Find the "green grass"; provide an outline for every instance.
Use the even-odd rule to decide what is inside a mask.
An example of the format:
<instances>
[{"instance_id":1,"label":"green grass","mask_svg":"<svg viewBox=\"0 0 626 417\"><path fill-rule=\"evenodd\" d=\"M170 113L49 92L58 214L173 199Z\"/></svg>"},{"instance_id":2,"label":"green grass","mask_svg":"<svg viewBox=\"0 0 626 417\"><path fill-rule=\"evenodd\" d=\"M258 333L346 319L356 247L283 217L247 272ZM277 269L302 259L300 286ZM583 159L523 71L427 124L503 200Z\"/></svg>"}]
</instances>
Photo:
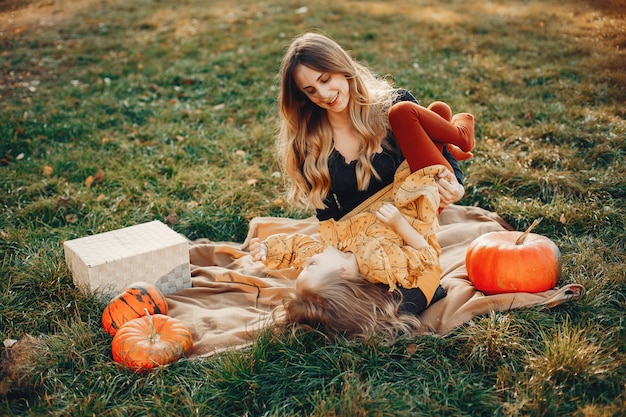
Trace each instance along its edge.
<instances>
[{"instance_id":1,"label":"green grass","mask_svg":"<svg viewBox=\"0 0 626 417\"><path fill-rule=\"evenodd\" d=\"M307 4L284 0L253 1L149 0L51 0L3 4L0 19L0 338L20 340L22 348L3 352L0 373L0 415L119 416L131 415L268 416L621 416L626 408L625 251L626 233L626 141L625 6L619 1L408 1L317 1ZM312 27L329 34L379 73L392 75L397 85L409 88L425 105L438 98L477 117L476 157L461 164L467 175L465 203L495 211L517 229L525 229L536 217L544 219L535 231L553 238L563 253L563 283L580 283L588 290L583 298L548 311L532 308L478 317L443 338L414 337L386 346L376 340L355 345L340 340L331 344L317 334L261 334L252 347L202 360L184 360L142 376L118 368L110 358L110 337L99 327L103 300L75 289L63 256L62 241L155 219L170 220L171 227L189 237L242 242L250 219L256 216L306 217L312 213L292 208L285 200L272 147L276 124L276 72L288 39Z\"/></svg>"}]
</instances>

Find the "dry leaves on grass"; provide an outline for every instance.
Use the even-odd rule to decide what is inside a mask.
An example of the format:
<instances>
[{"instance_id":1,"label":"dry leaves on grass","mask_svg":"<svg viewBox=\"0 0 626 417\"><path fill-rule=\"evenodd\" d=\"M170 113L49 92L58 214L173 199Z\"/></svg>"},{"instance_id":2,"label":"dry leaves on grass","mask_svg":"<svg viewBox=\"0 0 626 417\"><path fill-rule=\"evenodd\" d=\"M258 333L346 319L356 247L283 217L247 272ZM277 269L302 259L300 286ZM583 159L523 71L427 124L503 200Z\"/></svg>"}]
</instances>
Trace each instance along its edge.
<instances>
[{"instance_id":1,"label":"dry leaves on grass","mask_svg":"<svg viewBox=\"0 0 626 417\"><path fill-rule=\"evenodd\" d=\"M97 183L103 180L105 176L105 172L103 170L99 169L98 168L97 174L88 176L85 180L85 185L89 188L95 183Z\"/></svg>"},{"instance_id":2,"label":"dry leaves on grass","mask_svg":"<svg viewBox=\"0 0 626 417\"><path fill-rule=\"evenodd\" d=\"M4 341L5 350L5 354L0 367L0 394L5 395L13 388L20 388L29 385L37 359L45 356L48 349L46 345L42 339L29 335L25 335L21 340L17 340L8 339Z\"/></svg>"}]
</instances>

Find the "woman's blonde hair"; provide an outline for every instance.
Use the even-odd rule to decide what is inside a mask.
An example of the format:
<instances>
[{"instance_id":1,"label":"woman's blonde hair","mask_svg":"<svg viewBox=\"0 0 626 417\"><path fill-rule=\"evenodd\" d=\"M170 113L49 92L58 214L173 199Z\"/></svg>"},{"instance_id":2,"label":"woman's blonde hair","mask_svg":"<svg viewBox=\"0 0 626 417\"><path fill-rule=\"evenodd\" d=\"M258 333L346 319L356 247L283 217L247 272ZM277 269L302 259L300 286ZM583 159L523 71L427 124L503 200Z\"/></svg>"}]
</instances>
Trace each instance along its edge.
<instances>
[{"instance_id":1,"label":"woman's blonde hair","mask_svg":"<svg viewBox=\"0 0 626 417\"><path fill-rule=\"evenodd\" d=\"M390 292L385 286L370 283L361 275L350 277L341 277L329 275L315 289L305 288L295 292L294 296L285 300L282 308L284 324L293 325L294 329L303 328L314 328L321 326L325 335L332 339L338 336L343 336L353 340L367 340L373 337L382 337L390 344L402 335L410 335L421 329L421 322L417 317L410 314L399 314L399 307L403 297L398 291Z\"/></svg>"},{"instance_id":2,"label":"woman's blonde hair","mask_svg":"<svg viewBox=\"0 0 626 417\"><path fill-rule=\"evenodd\" d=\"M279 107L281 119L277 142L277 152L283 169L291 181L290 197L294 203L320 209L325 208L324 201L331 187L328 160L333 148L332 132L325 111L312 102L297 86L294 77L294 70L299 64L318 71L345 75L349 85L350 99L348 108L353 127L362 145L356 165L358 187L362 190L367 188L372 176L380 178L371 164L371 158L378 150L380 145L387 146L385 140L389 127L387 113L397 94L396 90L388 80L378 77L365 66L357 62L338 44L324 35L307 33L298 37L292 42L283 58L280 69Z\"/></svg>"}]
</instances>

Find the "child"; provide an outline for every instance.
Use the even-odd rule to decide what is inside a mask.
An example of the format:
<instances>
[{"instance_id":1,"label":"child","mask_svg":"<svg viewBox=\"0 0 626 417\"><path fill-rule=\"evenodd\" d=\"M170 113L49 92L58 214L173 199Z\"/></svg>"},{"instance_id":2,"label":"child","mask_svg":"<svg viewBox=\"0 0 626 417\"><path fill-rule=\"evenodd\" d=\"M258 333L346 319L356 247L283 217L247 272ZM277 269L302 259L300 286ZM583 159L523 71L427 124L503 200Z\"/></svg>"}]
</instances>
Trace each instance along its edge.
<instances>
[{"instance_id":1,"label":"child","mask_svg":"<svg viewBox=\"0 0 626 417\"><path fill-rule=\"evenodd\" d=\"M436 239L439 198L436 176L450 172L443 165L433 165L411 173L407 164L402 164L395 177L392 193L394 203L375 204L373 209L338 221L331 219L320 222L318 239L302 234L279 234L270 236L263 241L252 239L250 246L250 252L254 260L262 261L270 269L292 268L302 269L295 283L296 297L284 304L288 322L313 325L321 324L332 336L342 334L355 338L367 338L378 333L386 334L391 341L400 333L409 333L419 327L417 315L433 302L445 296L445 291L439 286L441 270L439 263L440 247ZM411 309L413 314L402 314L402 299L394 289L401 286L403 297L410 297L416 305Z\"/></svg>"},{"instance_id":2,"label":"child","mask_svg":"<svg viewBox=\"0 0 626 417\"><path fill-rule=\"evenodd\" d=\"M460 199L465 191L454 176L456 160L443 157L447 144L452 144L467 154L474 147L474 120L472 114L462 113L453 116L449 106L439 101L423 108L408 91L395 88L352 59L338 44L325 36L309 33L294 39L282 61L280 99L281 128L277 139L279 159L293 184L292 199L315 208L320 224L320 241L304 235L279 235L270 237L263 242L252 241L250 247L253 258L264 261L269 268L293 267L303 270L296 281L296 297L285 305L287 320L294 323L321 324L331 333L366 338L381 330L393 338L399 331L407 331L419 324L414 315L399 314L401 303L394 290L399 287L399 291L414 304L413 313L417 314L445 293L440 286L439 246L436 237L438 207ZM375 205L370 212L357 209L388 187L393 187L393 205Z\"/></svg>"},{"instance_id":3,"label":"child","mask_svg":"<svg viewBox=\"0 0 626 417\"><path fill-rule=\"evenodd\" d=\"M446 171L444 166L435 165L410 173L405 163L397 172L393 187L393 203L378 204L371 210L337 221L332 219L321 221L319 226L320 236L319 240L307 235L293 234L279 234L271 236L259 243L258 239L251 240L250 251L254 259L263 261L266 266L272 269L291 267L306 270L308 257L322 253L330 246L347 253L356 260L350 265L357 268L343 268L340 272L337 264L333 265L342 275L359 273L371 282L387 284L391 293L398 285L404 288L420 288L429 302L438 286L441 272L439 261L440 249L435 236L438 226L436 218L439 204L439 198L436 177Z\"/></svg>"}]
</instances>

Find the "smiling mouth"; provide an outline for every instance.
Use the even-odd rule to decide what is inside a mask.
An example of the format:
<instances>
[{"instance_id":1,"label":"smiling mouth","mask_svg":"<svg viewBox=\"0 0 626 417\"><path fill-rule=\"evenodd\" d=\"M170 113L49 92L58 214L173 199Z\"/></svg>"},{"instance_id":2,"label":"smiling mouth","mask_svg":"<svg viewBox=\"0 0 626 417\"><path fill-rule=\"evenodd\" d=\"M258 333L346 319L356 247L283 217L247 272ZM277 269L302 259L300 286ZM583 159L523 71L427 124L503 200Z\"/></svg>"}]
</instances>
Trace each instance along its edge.
<instances>
[{"instance_id":1,"label":"smiling mouth","mask_svg":"<svg viewBox=\"0 0 626 417\"><path fill-rule=\"evenodd\" d=\"M333 106L337 103L338 99L338 93L331 101L327 103L329 106Z\"/></svg>"}]
</instances>

